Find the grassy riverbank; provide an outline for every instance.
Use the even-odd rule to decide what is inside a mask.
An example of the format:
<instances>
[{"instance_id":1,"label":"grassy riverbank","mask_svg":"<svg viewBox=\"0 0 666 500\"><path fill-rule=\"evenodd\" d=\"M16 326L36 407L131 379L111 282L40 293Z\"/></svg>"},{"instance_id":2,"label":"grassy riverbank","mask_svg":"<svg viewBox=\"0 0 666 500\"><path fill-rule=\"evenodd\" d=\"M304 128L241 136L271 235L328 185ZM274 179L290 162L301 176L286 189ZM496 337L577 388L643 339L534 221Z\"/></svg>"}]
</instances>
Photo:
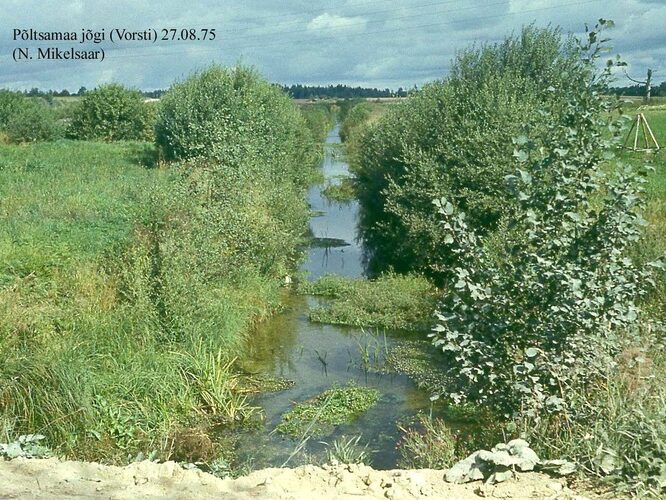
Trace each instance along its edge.
<instances>
[{"instance_id":1,"label":"grassy riverbank","mask_svg":"<svg viewBox=\"0 0 666 500\"><path fill-rule=\"evenodd\" d=\"M279 287L298 261L309 215L305 193L321 154L321 140L329 121L324 113L307 122L289 99L249 70L216 68L207 72L205 84L220 86L214 111L227 115L226 139L211 145L209 159L182 157L170 164L158 164L156 147L151 143L66 141L0 146L0 385L0 442L11 442L21 435L36 433L46 436L45 444L61 456L120 463L141 453L163 459L212 460L220 447L212 436L222 428L238 425L254 415L235 369L235 359L243 354L244 339L253 325L279 308ZM178 136L185 147L201 151L200 139L210 140L211 135L195 136ZM197 76L180 89L195 92L204 77ZM166 102L180 105L178 90Z\"/></svg>"},{"instance_id":2,"label":"grassy riverbank","mask_svg":"<svg viewBox=\"0 0 666 500\"><path fill-rule=\"evenodd\" d=\"M153 152L152 144L60 142L52 144L2 147L0 177L2 220L0 227L0 351L3 361L0 371L0 429L3 441L21 434L40 433L48 437L49 446L69 456L116 461L141 451L167 457L179 428L201 420L229 424L250 413L246 403L232 392L236 383L231 360L240 353L243 336L252 324L278 306L277 279L250 265L225 275L205 277L202 269L188 267L188 250L201 236L186 227L197 214L180 190L181 174L168 170L146 168L139 161Z\"/></svg>"}]
</instances>

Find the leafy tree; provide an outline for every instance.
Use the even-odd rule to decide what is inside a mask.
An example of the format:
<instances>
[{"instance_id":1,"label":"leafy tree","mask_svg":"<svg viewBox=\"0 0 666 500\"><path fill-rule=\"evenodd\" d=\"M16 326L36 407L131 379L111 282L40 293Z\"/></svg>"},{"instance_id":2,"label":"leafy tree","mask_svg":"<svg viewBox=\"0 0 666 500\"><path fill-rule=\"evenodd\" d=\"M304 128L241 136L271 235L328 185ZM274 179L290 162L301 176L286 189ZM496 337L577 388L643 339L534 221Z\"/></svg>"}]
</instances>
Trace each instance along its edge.
<instances>
[{"instance_id":1,"label":"leafy tree","mask_svg":"<svg viewBox=\"0 0 666 500\"><path fill-rule=\"evenodd\" d=\"M449 78L426 86L403 103L396 105L361 139L360 153L352 167L358 181L361 206L361 225L373 262L399 271L418 270L442 282L450 271L451 255L444 241L439 218L432 208L432 200L443 196L466 213L468 221L479 235L494 231L502 217L517 209L516 201L507 199L501 179L515 170L512 138L520 135L524 126L530 130L530 141L541 145L552 133L545 125L547 119L557 123L566 119L568 95L589 78L590 68L582 62L573 39L562 35L559 29L528 26L518 35L507 38L504 42L463 50L456 59Z\"/></svg>"},{"instance_id":2,"label":"leafy tree","mask_svg":"<svg viewBox=\"0 0 666 500\"><path fill-rule=\"evenodd\" d=\"M598 32L609 23L603 20L577 49L581 67L589 77L577 79L576 87L569 87L559 113L543 113L542 121L546 134L535 141L529 124L512 142L514 171L498 181L504 190L507 202L516 207L499 219L499 232L482 234L455 201L440 199L435 203L442 230L442 245L451 256L452 275L444 283L448 292L442 297L433 339L444 355L449 377L440 390L455 401L470 401L490 405L509 415L525 415L535 419L550 412L566 412L573 393L603 376L622 346L619 336L637 322L640 312L638 303L653 282L650 266L641 268L629 256L629 251L639 238L645 222L642 218L641 175L618 163L616 175L607 174L614 141L605 139L601 131L610 129L618 140L621 122L606 117L619 104L602 98L599 91L607 86L609 71L596 76L594 65L604 47ZM554 93L561 91L552 87L544 91Z\"/></svg>"},{"instance_id":3,"label":"leafy tree","mask_svg":"<svg viewBox=\"0 0 666 500\"><path fill-rule=\"evenodd\" d=\"M141 94L137 91L128 89L118 84L110 84L101 86L85 94L80 104L74 113L69 132L71 136L78 139L111 141L118 140L146 140L152 138L152 130L154 119L154 114L151 109L143 100Z\"/></svg>"}]
</instances>

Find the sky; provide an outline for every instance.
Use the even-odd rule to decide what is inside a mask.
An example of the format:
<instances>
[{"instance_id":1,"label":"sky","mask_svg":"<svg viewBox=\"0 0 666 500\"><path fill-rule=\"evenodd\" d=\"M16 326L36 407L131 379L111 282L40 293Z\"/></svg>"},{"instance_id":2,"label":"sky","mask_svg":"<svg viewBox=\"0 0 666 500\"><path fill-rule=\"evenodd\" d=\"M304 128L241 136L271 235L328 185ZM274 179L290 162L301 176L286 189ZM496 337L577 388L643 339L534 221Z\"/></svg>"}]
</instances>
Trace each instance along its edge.
<instances>
[{"instance_id":1,"label":"sky","mask_svg":"<svg viewBox=\"0 0 666 500\"><path fill-rule=\"evenodd\" d=\"M158 1L136 0L0 0L0 87L22 90L33 88L76 91L82 86L92 88L100 84L114 82L145 90L165 88L212 63L231 65L238 63L254 66L269 80L284 84L343 84L395 89L411 87L446 76L456 52L473 44L499 41L528 24L561 26L566 32L583 33L585 24L594 25L599 18L613 19L617 26L609 32L614 53L619 53L628 64L628 72L634 79L644 79L647 68L654 68L654 82L666 81L666 0L285 0L203 1L165 0ZM109 43L109 33L115 28L135 31L171 29L196 29L200 37L204 29L215 29L216 40L139 42ZM38 59L15 61L12 56L16 48L29 48L34 55L38 47L83 50L105 49L105 61L52 61ZM104 30L107 40L99 44L71 42L32 42L13 39L15 29L82 33L81 29ZM623 85L631 83L620 73L616 84Z\"/></svg>"}]
</instances>

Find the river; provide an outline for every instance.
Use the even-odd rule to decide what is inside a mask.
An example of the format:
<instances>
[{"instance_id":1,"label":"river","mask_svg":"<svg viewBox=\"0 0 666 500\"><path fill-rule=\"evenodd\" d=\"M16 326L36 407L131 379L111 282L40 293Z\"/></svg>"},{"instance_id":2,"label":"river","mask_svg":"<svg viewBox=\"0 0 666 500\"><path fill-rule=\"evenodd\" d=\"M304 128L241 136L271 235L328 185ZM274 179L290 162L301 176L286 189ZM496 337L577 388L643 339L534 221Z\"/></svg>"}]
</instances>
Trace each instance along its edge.
<instances>
[{"instance_id":1,"label":"river","mask_svg":"<svg viewBox=\"0 0 666 500\"><path fill-rule=\"evenodd\" d=\"M362 435L359 444L366 445L373 467L380 469L394 468L398 459L396 444L400 436L398 423L430 408L430 399L424 391L420 390L404 375L386 374L380 371L386 351L405 333L366 331L361 329L312 323L307 319L310 308L317 305L318 298L301 296L292 293L285 299L285 310L260 326L250 341L248 358L244 364L250 371L265 376L287 378L295 383L287 390L263 394L251 402L264 410L265 424L258 430L243 433L238 444L239 459L251 460L253 468L287 465L292 466L325 460L327 445L337 438ZM311 246L301 270L307 272L309 280L314 280L326 274L335 274L357 278L364 277L363 248L357 237L358 202L342 203L332 202L321 194L326 183L310 187L308 198L314 214L310 222L314 237L345 241L345 246L325 247L319 244ZM333 435L310 439L300 453L290 458L299 441L272 432L283 414L297 402L305 401L337 384L342 385L351 382L379 389L381 396L378 404L352 423L339 426ZM336 182L343 176L349 176L347 163L339 158L339 128L335 127L328 135L326 153L321 166L327 182Z\"/></svg>"}]
</instances>

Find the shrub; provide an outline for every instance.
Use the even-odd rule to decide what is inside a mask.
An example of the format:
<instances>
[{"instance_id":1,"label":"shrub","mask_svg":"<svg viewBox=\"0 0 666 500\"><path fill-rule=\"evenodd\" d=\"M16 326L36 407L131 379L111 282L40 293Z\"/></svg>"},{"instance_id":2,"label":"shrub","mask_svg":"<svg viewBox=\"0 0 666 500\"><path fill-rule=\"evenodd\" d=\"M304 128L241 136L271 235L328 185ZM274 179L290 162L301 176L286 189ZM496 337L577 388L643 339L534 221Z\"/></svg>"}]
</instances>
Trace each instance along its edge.
<instances>
[{"instance_id":1,"label":"shrub","mask_svg":"<svg viewBox=\"0 0 666 500\"><path fill-rule=\"evenodd\" d=\"M23 98L8 117L5 127L6 133L11 142L24 142L47 141L55 139L61 136L62 130L49 106L39 101Z\"/></svg>"},{"instance_id":2,"label":"shrub","mask_svg":"<svg viewBox=\"0 0 666 500\"><path fill-rule=\"evenodd\" d=\"M50 106L41 100L24 98L20 93L0 89L0 131L5 138L7 142L29 142L53 140L61 135L62 131Z\"/></svg>"},{"instance_id":3,"label":"shrub","mask_svg":"<svg viewBox=\"0 0 666 500\"><path fill-rule=\"evenodd\" d=\"M607 85L608 74L578 80L578 88L567 90L565 106L554 116L542 115L547 138L532 141L530 128L513 140L516 172L504 177L507 201L516 208L501 219L497 234L483 236L455 203L444 198L435 203L441 223L442 245L452 257L452 272L446 283L449 292L443 296L433 337L435 345L443 351L449 377L442 390L455 401L471 401L491 406L508 415L524 415L537 419L544 414L569 412L572 393L600 379L622 347L621 335L636 325L640 312L638 303L645 295L652 279L649 267L637 266L628 256L630 248L639 240L644 222L640 214L643 207L641 177L628 167L619 167L615 175L606 175L613 141L604 139L600 131L604 125L617 132L622 128L607 115L615 105L599 96L598 89ZM591 31L588 44L581 44L579 57L590 74L602 46L597 40L598 31Z\"/></svg>"},{"instance_id":4,"label":"shrub","mask_svg":"<svg viewBox=\"0 0 666 500\"><path fill-rule=\"evenodd\" d=\"M4 130L8 121L11 116L21 105L24 99L24 98L20 93L2 89L4 90L0 90L0 129Z\"/></svg>"},{"instance_id":5,"label":"shrub","mask_svg":"<svg viewBox=\"0 0 666 500\"><path fill-rule=\"evenodd\" d=\"M144 103L140 92L128 89L118 84L108 84L99 87L87 93L74 113L69 132L72 137L85 140L102 140L106 141L127 140L150 140L152 136L152 129L154 121L154 112L148 104Z\"/></svg>"},{"instance_id":6,"label":"shrub","mask_svg":"<svg viewBox=\"0 0 666 500\"><path fill-rule=\"evenodd\" d=\"M188 190L202 203L200 214L208 228L199 238L212 238L218 242L217 263L207 268L207 272L238 273L249 266L271 276L288 274L300 254L296 248L307 227L308 211L304 196L322 147L315 143L303 117L289 97L250 69L239 67L230 69L214 66L173 86L161 100L156 127L156 141L167 160L184 160L180 167L187 175Z\"/></svg>"},{"instance_id":7,"label":"shrub","mask_svg":"<svg viewBox=\"0 0 666 500\"><path fill-rule=\"evenodd\" d=\"M452 257L444 241L439 218L432 208L432 200L444 196L466 213L467 219L480 235L496 229L499 219L517 209L516 201L507 199L501 180L515 170L512 139L528 128L530 140L538 146L548 139L547 122L563 122L566 118L568 95L588 79L590 68L581 60L573 40L562 36L557 28L540 29L530 26L502 43L464 50L456 57L449 78L428 85L402 103L392 106L390 111L363 135L358 154L353 156L352 169L358 180L362 230L374 263L381 261L381 269L392 266L396 271L417 270L442 280L450 267Z\"/></svg>"},{"instance_id":8,"label":"shrub","mask_svg":"<svg viewBox=\"0 0 666 500\"><path fill-rule=\"evenodd\" d=\"M312 135L315 140L320 143L324 142L329 131L333 127L334 121L333 113L329 105L321 104L309 104L300 107L301 112Z\"/></svg>"},{"instance_id":9,"label":"shrub","mask_svg":"<svg viewBox=\"0 0 666 500\"><path fill-rule=\"evenodd\" d=\"M342 123L340 130L340 137L343 142L347 142L353 129L359 126L369 119L371 112L371 108L368 103L362 102L351 108L346 115Z\"/></svg>"},{"instance_id":10,"label":"shrub","mask_svg":"<svg viewBox=\"0 0 666 500\"><path fill-rule=\"evenodd\" d=\"M266 81L251 69L243 67L227 68L213 66L173 86L161 100L156 126L156 141L166 160L202 158L213 160L227 170L239 168L243 171L267 169L275 177L297 181L300 185L305 186L311 174L310 168L318 157L317 152L313 147L314 142L303 117L289 97L278 88Z\"/></svg>"}]
</instances>

